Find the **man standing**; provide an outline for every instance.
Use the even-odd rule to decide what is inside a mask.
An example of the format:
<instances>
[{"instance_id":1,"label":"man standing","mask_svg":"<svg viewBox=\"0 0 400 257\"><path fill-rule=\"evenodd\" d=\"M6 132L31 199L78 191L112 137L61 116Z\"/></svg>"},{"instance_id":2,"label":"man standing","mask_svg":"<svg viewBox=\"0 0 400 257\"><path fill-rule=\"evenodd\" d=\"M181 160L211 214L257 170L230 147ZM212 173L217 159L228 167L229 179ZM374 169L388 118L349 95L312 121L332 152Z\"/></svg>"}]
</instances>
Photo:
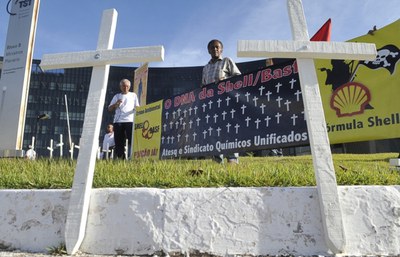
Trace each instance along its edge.
<instances>
[{"instance_id":1,"label":"man standing","mask_svg":"<svg viewBox=\"0 0 400 257\"><path fill-rule=\"evenodd\" d=\"M125 159L125 149L126 141L128 141L127 158L130 158L131 152L132 133L133 125L134 120L135 108L139 106L139 101L137 95L133 92L129 92L131 86L131 82L127 79L122 79L120 82L120 87L121 93L116 94L112 99L107 109L111 112L115 112L114 117L114 130L115 152L115 158Z\"/></svg>"},{"instance_id":2,"label":"man standing","mask_svg":"<svg viewBox=\"0 0 400 257\"><path fill-rule=\"evenodd\" d=\"M206 66L204 66L202 73L202 87L211 83L216 83L222 80L229 78L233 76L240 75L241 73L234 62L228 57L222 57L223 45L221 41L216 39L212 39L208 44L207 48L210 55L211 59ZM238 153L234 153L227 156L228 162L231 163L238 163ZM223 154L215 157L218 162L223 162Z\"/></svg>"}]
</instances>

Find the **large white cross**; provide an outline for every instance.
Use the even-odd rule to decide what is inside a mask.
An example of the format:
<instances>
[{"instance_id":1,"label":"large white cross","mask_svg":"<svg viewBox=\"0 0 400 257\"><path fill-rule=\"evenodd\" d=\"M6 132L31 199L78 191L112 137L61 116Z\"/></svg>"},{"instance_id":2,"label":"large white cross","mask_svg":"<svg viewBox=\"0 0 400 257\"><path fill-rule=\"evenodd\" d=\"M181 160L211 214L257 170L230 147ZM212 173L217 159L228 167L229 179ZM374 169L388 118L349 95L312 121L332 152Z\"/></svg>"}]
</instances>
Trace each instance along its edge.
<instances>
[{"instance_id":1,"label":"large white cross","mask_svg":"<svg viewBox=\"0 0 400 257\"><path fill-rule=\"evenodd\" d=\"M116 9L110 9L103 12L98 41L96 51L91 51L44 55L41 62L42 69L51 69L84 67L93 66L88 96L85 113L85 117L80 145L80 149L70 199L65 231L66 247L68 253L73 254L78 250L84 238L86 225L92 184L98 146L98 141L107 85L110 64L116 64L157 61L162 61L164 57L164 49L162 46L116 49L112 50L116 26L117 14Z\"/></svg>"},{"instance_id":2,"label":"large white cross","mask_svg":"<svg viewBox=\"0 0 400 257\"><path fill-rule=\"evenodd\" d=\"M288 0L288 9L294 41L278 41L240 40L238 43L238 57L270 57L297 58L297 62L302 92L308 131L313 159L313 162L321 211L322 220L325 232L325 239L327 246L334 253L340 253L344 251L346 243L341 211L337 189L337 185L325 120L320 92L313 59L340 59L363 60L373 60L376 56L376 49L374 44L349 43L331 42L310 42L301 0Z\"/></svg>"}]
</instances>

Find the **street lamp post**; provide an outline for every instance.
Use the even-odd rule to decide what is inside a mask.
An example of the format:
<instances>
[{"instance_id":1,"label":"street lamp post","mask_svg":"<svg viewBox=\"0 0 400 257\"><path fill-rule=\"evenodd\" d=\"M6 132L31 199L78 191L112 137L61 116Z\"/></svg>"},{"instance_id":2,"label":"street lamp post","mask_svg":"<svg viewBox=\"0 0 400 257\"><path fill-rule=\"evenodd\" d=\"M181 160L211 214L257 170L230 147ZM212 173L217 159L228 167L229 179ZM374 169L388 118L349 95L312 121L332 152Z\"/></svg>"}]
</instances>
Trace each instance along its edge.
<instances>
[{"instance_id":1,"label":"street lamp post","mask_svg":"<svg viewBox=\"0 0 400 257\"><path fill-rule=\"evenodd\" d=\"M48 114L44 113L39 115L38 115L36 120L35 137L36 145L39 142L38 137L39 127L39 123L41 120L45 120L50 119L50 116ZM36 146L35 147L37 152L39 148ZM32 143L33 145L33 142Z\"/></svg>"}]
</instances>

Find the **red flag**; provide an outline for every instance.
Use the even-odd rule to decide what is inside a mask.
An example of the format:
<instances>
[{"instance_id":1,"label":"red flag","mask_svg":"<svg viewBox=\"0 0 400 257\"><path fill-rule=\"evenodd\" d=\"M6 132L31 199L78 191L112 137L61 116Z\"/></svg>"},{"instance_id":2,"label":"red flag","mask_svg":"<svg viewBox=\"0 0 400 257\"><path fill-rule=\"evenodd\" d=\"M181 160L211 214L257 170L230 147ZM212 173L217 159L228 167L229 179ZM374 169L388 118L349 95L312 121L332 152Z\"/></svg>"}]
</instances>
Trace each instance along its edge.
<instances>
[{"instance_id":1,"label":"red flag","mask_svg":"<svg viewBox=\"0 0 400 257\"><path fill-rule=\"evenodd\" d=\"M315 34L310 40L311 41L330 41L331 31L331 19L329 18L325 23Z\"/></svg>"}]
</instances>

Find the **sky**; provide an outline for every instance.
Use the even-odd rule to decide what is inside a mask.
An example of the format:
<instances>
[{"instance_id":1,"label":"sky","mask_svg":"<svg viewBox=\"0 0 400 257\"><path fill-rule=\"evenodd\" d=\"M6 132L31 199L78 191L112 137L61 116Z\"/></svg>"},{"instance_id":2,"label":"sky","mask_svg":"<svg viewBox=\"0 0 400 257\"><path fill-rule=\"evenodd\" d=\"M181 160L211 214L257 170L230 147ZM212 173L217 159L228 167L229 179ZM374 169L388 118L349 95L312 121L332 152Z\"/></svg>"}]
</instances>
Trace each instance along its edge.
<instances>
[{"instance_id":1,"label":"sky","mask_svg":"<svg viewBox=\"0 0 400 257\"><path fill-rule=\"evenodd\" d=\"M164 62L150 63L149 67L173 67L202 66L206 64L210 58L207 49L207 44L212 38L220 39L224 45L223 55L231 57L235 62L243 62L257 59L242 58L236 57L237 40L291 40L292 38L285 0L125 0L41 0L40 4L34 52L34 59L41 59L44 54L95 50L103 11L114 7L118 13L117 25L113 48L139 47L163 45L165 50ZM400 7L399 0L303 0L303 5L310 37L331 17L332 23L331 41L343 42L364 35L375 26L379 29L395 21L400 18ZM0 0L0 55L3 57L9 17L6 7L9 0ZM127 66L136 67L141 64L131 64Z\"/></svg>"}]
</instances>

